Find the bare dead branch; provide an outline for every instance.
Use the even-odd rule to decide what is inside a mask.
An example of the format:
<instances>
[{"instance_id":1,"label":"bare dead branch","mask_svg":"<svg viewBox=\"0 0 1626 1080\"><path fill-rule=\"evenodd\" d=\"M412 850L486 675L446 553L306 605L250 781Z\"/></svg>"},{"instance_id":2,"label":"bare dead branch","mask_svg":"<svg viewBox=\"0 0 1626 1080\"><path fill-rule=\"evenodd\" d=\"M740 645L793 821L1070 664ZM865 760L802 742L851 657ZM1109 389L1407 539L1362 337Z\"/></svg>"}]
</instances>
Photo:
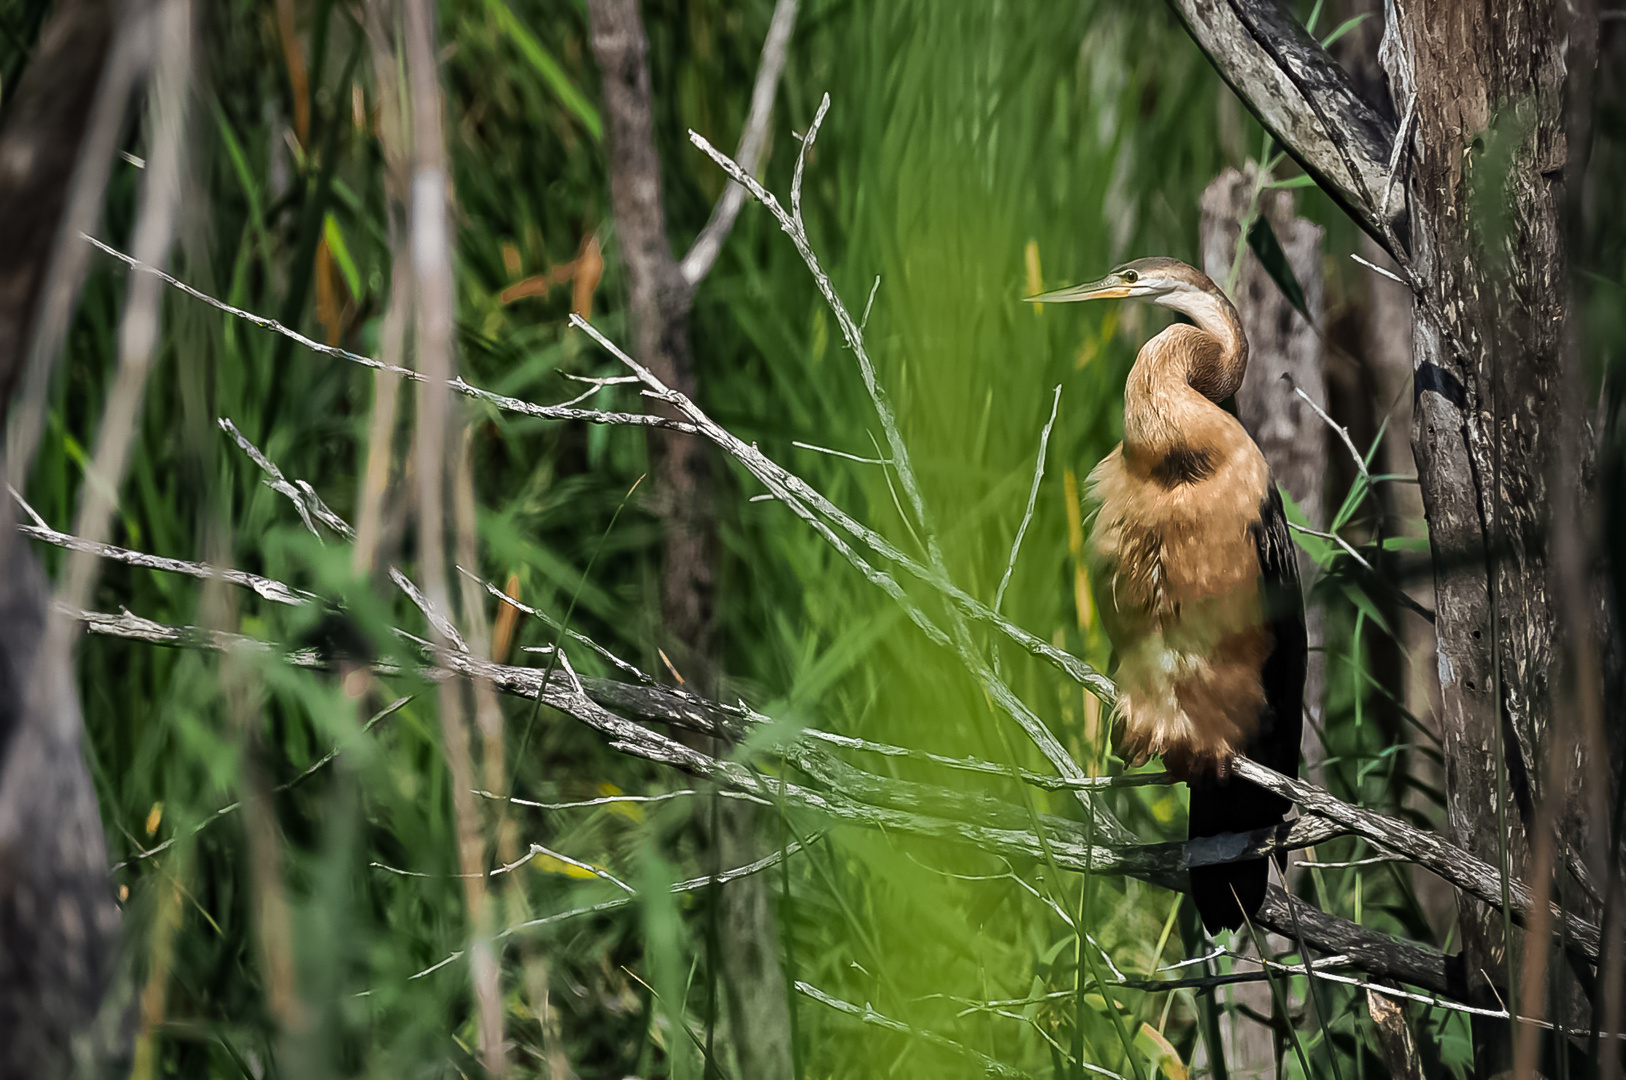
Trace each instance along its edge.
<instances>
[{"instance_id":1,"label":"bare dead branch","mask_svg":"<svg viewBox=\"0 0 1626 1080\"><path fill-rule=\"evenodd\" d=\"M457 376L448 384L453 390L507 412L550 420L570 420L626 426L656 427L710 438L772 489L784 487L875 552L946 595L966 616L995 628L1029 654L1050 663L1110 706L1115 697L1112 681L1075 656L997 614L951 582L902 552L880 535L860 524L792 473L714 425L703 429L701 425L650 413L627 413L538 405L473 386ZM289 338L319 354L399 375L405 379L422 382L421 374L309 339L275 321L226 304L155 268L143 264L89 236L84 239L137 271L151 274L213 308ZM832 534L826 537L865 577L892 594L891 576L875 570ZM616 348L589 327L588 332L610 349ZM818 521L808 520L817 531L827 532Z\"/></svg>"},{"instance_id":2,"label":"bare dead branch","mask_svg":"<svg viewBox=\"0 0 1626 1080\"><path fill-rule=\"evenodd\" d=\"M125 254L87 234L83 239L134 270L151 275L217 310L283 336L318 354L355 363L375 371L384 371L416 383L426 382L426 376L416 371L315 341L285 326L275 319L267 318L222 302L157 268ZM535 404L475 387L454 374L444 384L453 391L487 403L500 410L541 419L595 422L634 426L658 427L690 434L695 433L692 425L649 414L612 412Z\"/></svg>"},{"instance_id":3,"label":"bare dead branch","mask_svg":"<svg viewBox=\"0 0 1626 1080\"><path fill-rule=\"evenodd\" d=\"M928 568L905 554L880 535L856 522L801 480L772 463L751 447L763 470L746 461L733 445L719 443L785 502L778 488L787 488L875 552L903 567L906 571L947 595L960 613L997 628L1031 654L1051 661L1108 705L1114 700L1115 690L1110 680L1077 658L1001 618L989 608L957 587L949 578L937 556ZM700 135L691 131L690 140L764 205L791 238L836 317L846 341L859 359L861 373L888 435L890 459L908 493L917 517L925 511L888 399L877 381L860 333L819 264L799 221L800 159L792 194L794 213L787 214L775 196ZM827 95L803 144L804 155L829 104ZM613 353L624 354L591 328L588 333ZM717 441L710 428L700 432ZM685 412L693 419L696 410ZM774 473L773 482L764 473ZM928 535L928 554L932 543Z\"/></svg>"},{"instance_id":4,"label":"bare dead branch","mask_svg":"<svg viewBox=\"0 0 1626 1080\"><path fill-rule=\"evenodd\" d=\"M964 804L961 793L872 777L839 762L824 771L841 789L825 791L762 774L733 762L720 761L618 715L601 705L604 684L578 680L559 670L542 687L543 671L498 665L464 653L443 650L417 674L438 682L455 675L487 679L502 693L536 698L602 733L613 748L746 793L846 823L951 840L1007 856L1036 861L1052 857L1060 867L1081 872L1124 873L1179 892L1186 888L1184 869L1321 843L1347 830L1344 824L1316 816L1303 817L1284 830L1210 837L1187 843L1144 844L1091 837L1076 821L1046 817L1044 841L1031 830L1026 812L1012 806L1007 812L994 801L979 802L980 823L897 807L925 807L959 813ZM1273 885L1256 921L1283 934L1297 931L1319 949L1348 955L1363 969L1378 977L1398 979L1437 993L1460 994L1440 953L1370 931L1292 898ZM236 635L164 626L135 616L80 612L92 631L164 644L216 649L270 646ZM616 684L622 692L638 693L650 712L656 695L676 693L664 689ZM312 649L285 656L286 663L321 668L325 661ZM666 722L691 722L688 708L669 713ZM805 765L807 748L787 747ZM381 664L379 674L397 673ZM892 805L870 805L865 798Z\"/></svg>"},{"instance_id":5,"label":"bare dead branch","mask_svg":"<svg viewBox=\"0 0 1626 1080\"><path fill-rule=\"evenodd\" d=\"M596 642L577 631L568 629L557 619L510 596L490 582L478 577L465 567L459 566L458 571L466 577L472 579L501 602L524 614L534 617L556 631L562 630L569 639L585 646L615 667L644 684L653 685L655 680L634 665L630 664ZM553 647L547 646L538 651L551 651Z\"/></svg>"},{"instance_id":6,"label":"bare dead branch","mask_svg":"<svg viewBox=\"0 0 1626 1080\"><path fill-rule=\"evenodd\" d=\"M107 544L94 543L50 528L16 490L11 489L13 497L35 524L16 526L22 535L69 550L87 552L98 557L136 567L186 575L203 580L218 578L231 584L250 589L267 601L298 607L317 598L312 595L292 588L278 581L235 569L214 567L207 564L152 555Z\"/></svg>"},{"instance_id":7,"label":"bare dead branch","mask_svg":"<svg viewBox=\"0 0 1626 1080\"><path fill-rule=\"evenodd\" d=\"M1377 241L1390 250L1396 233L1405 231L1405 200L1391 195L1397 177L1389 165L1396 141L1394 128L1364 103L1335 59L1313 39L1295 19L1272 0L1169 0L1169 4L1225 81L1297 162Z\"/></svg>"},{"instance_id":8,"label":"bare dead branch","mask_svg":"<svg viewBox=\"0 0 1626 1080\"><path fill-rule=\"evenodd\" d=\"M392 567L389 572L391 579L423 614L436 633L460 652L468 652L468 645L446 614L437 610L408 577L396 568Z\"/></svg>"},{"instance_id":9,"label":"bare dead branch","mask_svg":"<svg viewBox=\"0 0 1626 1080\"><path fill-rule=\"evenodd\" d=\"M1072 782L1087 779L1084 772L1046 726L973 649L955 609L949 611L954 637L941 630L888 573L872 568L814 514L800 495L812 490L794 476L773 465L753 446L748 446L703 414L686 395L676 392L578 316L572 315L570 320L640 376L648 388L646 393L663 401L692 420L705 436L724 447L770 487L774 494L816 530L871 581L890 595L929 639L953 651L995 703L1017 722L1061 778ZM1129 836L1115 818L1077 791L1086 812L1095 816L1106 835L1121 842ZM935 577L947 581L940 553L933 554ZM900 437L893 442L894 459L907 454ZM737 173L756 195L763 189L743 173ZM884 407L884 396L877 399L877 409ZM888 411L882 415L895 427ZM821 504L836 509L820 497ZM934 553L936 541L928 541Z\"/></svg>"},{"instance_id":10,"label":"bare dead branch","mask_svg":"<svg viewBox=\"0 0 1626 1080\"><path fill-rule=\"evenodd\" d=\"M755 174L761 165L775 97L788 54L788 46L798 7L798 0L778 0L766 36L752 92L751 101L736 157L748 172ZM692 289L704 278L714 264L744 202L746 191L731 182L717 202L707 223L679 263L679 274Z\"/></svg>"},{"instance_id":11,"label":"bare dead branch","mask_svg":"<svg viewBox=\"0 0 1626 1080\"><path fill-rule=\"evenodd\" d=\"M277 466L273 463L249 440L241 434L229 418L221 417L216 420L222 430L232 437L242 451L267 474L266 485L287 498L293 503L307 530L320 540L321 536L314 523L310 509L306 504L303 492L288 482Z\"/></svg>"}]
</instances>

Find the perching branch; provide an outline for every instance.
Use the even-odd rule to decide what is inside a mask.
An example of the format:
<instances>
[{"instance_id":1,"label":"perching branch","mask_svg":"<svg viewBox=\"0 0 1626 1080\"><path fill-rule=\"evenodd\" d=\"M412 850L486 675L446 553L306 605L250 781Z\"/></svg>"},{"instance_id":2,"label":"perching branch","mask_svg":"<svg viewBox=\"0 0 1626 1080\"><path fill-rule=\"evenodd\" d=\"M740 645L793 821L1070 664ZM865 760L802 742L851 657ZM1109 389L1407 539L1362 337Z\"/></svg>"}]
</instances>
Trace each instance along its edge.
<instances>
[{"instance_id":1,"label":"perching branch","mask_svg":"<svg viewBox=\"0 0 1626 1080\"><path fill-rule=\"evenodd\" d=\"M1342 823L1354 832L1386 848L1405 852L1413 861L1495 908L1502 905L1503 876L1491 865L1435 835L1388 816L1357 808L1304 781L1293 779L1240 756L1233 761L1238 776L1293 800L1303 809ZM1567 927L1567 942L1593 964L1598 962L1602 931L1595 925L1552 904L1551 910ZM1510 877L1506 882L1509 906L1522 924L1535 914L1536 901L1528 885Z\"/></svg>"}]
</instances>

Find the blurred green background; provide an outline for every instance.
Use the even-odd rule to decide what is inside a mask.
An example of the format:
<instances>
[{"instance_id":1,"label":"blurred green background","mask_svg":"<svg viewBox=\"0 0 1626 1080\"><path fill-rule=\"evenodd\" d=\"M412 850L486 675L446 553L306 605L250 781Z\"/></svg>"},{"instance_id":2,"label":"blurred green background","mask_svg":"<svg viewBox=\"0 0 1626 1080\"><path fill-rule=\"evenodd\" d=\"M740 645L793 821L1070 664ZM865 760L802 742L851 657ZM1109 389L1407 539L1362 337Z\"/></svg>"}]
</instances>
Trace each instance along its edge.
<instances>
[{"instance_id":1,"label":"blurred green background","mask_svg":"<svg viewBox=\"0 0 1626 1080\"><path fill-rule=\"evenodd\" d=\"M1115 304L1039 309L1020 296L1091 277L1126 258L1159 253L1197 262L1198 195L1217 174L1269 146L1162 3L1047 0L804 0L776 108L764 183L787 194L797 143L825 91L833 103L808 166L805 212L814 246L855 313L878 281L866 337L898 412L955 580L991 601L1021 518L1054 388L1062 388L1036 511L1003 608L1017 623L1104 667L1107 645L1080 608L1068 508L1072 488L1118 439L1122 378L1158 316ZM251 741L232 726L215 656L91 637L81 661L88 750L115 860L179 837L179 843L117 871L127 925L122 1000L165 987L162 1013L142 1020L156 1050L151 1076L479 1076L465 964L413 977L464 946L468 934L434 694L412 679L379 680L359 708L334 678L264 662L267 692L255 766L280 785L341 744L333 764L274 798L302 1031L279 1026L255 932L254 882L240 817L210 818L241 797ZM1186 956L1173 894L1119 878L1065 876L965 848L774 813L778 838L818 839L771 873L800 1077L976 1075L977 1060L911 1035L862 1024L788 988L792 979L945 1037L1029 1076L1170 1075L1204 1062L1193 995L1092 989L1088 967L1142 976ZM172 267L214 296L362 352L377 350L391 267L374 75L353 4L292 1L292 38L270 1L202 4L185 217ZM574 302L613 340L630 342L585 10L575 0L448 0L439 7L456 209L459 366L471 383L536 402L564 401L582 389L561 375L620 376L620 367L565 322ZM369 624L425 628L401 598L365 600L336 536L319 542L215 425L226 416L344 516L354 513L373 378L173 294L118 524L118 543L171 556L216 559L350 600ZM735 1077L716 993L709 897L660 887L713 869L695 820L705 792L661 803L515 811L514 836L610 869L646 899L505 938L503 979L513 1075L559 1076L555 1052L581 1077L703 1076L699 1047L716 1038L718 1072ZM891 602L731 463L716 459L720 628L727 696L786 721L944 753L1043 765L951 654L929 643ZM660 672L659 527L648 501L646 436L631 429L536 421L464 404L472 428L482 575L553 613L650 672ZM915 546L883 469L794 446L796 442L877 458L885 444L852 359L797 253L762 208L748 204L697 299L691 326L701 403L719 421L910 551ZM724 178L685 138L691 127L725 149L736 144L771 3L653 0L645 4L669 232L679 253L704 223ZM1428 817L1391 780L1406 732L1395 675L1372 666L1387 627L1369 597L1336 588L1315 594L1328 610L1327 786L1378 808ZM124 271L98 256L70 340L27 498L51 524L67 529L111 371ZM618 754L569 718L504 701L515 793L550 802L689 789L685 778ZM1441 944L1403 874L1379 864L1297 881L1320 905L1378 928ZM1293 1026L1314 1074L1341 1079L1380 1074L1361 997L1328 987L1319 1017L1293 983ZM1083 761L1101 754L1094 703L1049 667L991 640L1010 683ZM497 887L499 926L621 896L615 886L542 858ZM97 605L177 625L208 622L195 581L108 566ZM1311 188L1300 209L1324 225L1330 323L1363 301L1354 229ZM1148 840L1184 837L1183 788L1119 791L1115 809ZM1079 816L1070 798L869 758L866 766L996 793L1049 813ZM242 632L294 644L316 632L316 613L239 599ZM0 14L3 85L12 86L48 3L10 0ZM1459 1073L1468 1048L1461 1018L1421 1008L1432 1065ZM140 171L116 165L102 235L121 247L129 233ZM603 254L602 280L556 275L553 287L504 291L576 260L593 242ZM522 620L510 662L549 643L551 629ZM632 387L611 386L593 400L601 408L642 408ZM362 736L359 721L405 694L413 699ZM309 73L303 101L289 72L293 53ZM1283 1071L1305 1075L1282 1030ZM1323 859L1363 854L1345 840Z\"/></svg>"}]
</instances>

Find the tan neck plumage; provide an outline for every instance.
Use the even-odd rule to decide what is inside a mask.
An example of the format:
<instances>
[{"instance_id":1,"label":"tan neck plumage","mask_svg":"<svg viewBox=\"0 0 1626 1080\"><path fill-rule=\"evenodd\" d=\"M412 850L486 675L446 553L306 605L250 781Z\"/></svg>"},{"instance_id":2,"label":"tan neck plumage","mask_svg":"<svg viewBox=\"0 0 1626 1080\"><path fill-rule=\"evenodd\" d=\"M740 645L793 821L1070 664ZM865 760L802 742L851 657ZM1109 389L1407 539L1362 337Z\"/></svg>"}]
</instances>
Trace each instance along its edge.
<instances>
[{"instance_id":1,"label":"tan neck plumage","mask_svg":"<svg viewBox=\"0 0 1626 1080\"><path fill-rule=\"evenodd\" d=\"M1156 459L1178 448L1232 436L1235 422L1217 403L1238 392L1247 365L1247 342L1235 308L1216 288L1202 289L1193 284L1158 297L1155 302L1188 315L1196 326L1173 325L1143 346L1125 387L1125 451L1133 458Z\"/></svg>"}]
</instances>

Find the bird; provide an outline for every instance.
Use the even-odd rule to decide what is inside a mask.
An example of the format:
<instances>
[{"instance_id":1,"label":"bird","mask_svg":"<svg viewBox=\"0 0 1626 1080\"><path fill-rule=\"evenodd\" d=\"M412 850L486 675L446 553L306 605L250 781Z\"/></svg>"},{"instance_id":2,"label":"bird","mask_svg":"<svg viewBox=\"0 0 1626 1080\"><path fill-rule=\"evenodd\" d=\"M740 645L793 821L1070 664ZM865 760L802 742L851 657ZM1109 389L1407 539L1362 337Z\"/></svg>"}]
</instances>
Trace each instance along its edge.
<instances>
[{"instance_id":1,"label":"bird","mask_svg":"<svg viewBox=\"0 0 1626 1080\"><path fill-rule=\"evenodd\" d=\"M1211 277L1176 259L1153 257L1125 263L1102 279L1026 298L1043 304L1122 298L1150 301L1191 319L1170 325L1143 344L1125 383L1122 440L1089 474L1084 492L1092 524L1086 559L1098 612L1116 658L1113 730L1120 756L1134 766L1160 755L1169 774L1189 786L1189 837L1272 828L1283 823L1291 802L1234 775L1231 763L1237 753L1295 778L1298 773L1307 646L1299 573L1279 491L1264 456L1237 418L1220 404L1240 389L1249 357L1245 332L1234 306ZM1191 893L1206 930L1238 929L1258 912L1268 889L1268 861L1258 858L1189 869Z\"/></svg>"}]
</instances>

